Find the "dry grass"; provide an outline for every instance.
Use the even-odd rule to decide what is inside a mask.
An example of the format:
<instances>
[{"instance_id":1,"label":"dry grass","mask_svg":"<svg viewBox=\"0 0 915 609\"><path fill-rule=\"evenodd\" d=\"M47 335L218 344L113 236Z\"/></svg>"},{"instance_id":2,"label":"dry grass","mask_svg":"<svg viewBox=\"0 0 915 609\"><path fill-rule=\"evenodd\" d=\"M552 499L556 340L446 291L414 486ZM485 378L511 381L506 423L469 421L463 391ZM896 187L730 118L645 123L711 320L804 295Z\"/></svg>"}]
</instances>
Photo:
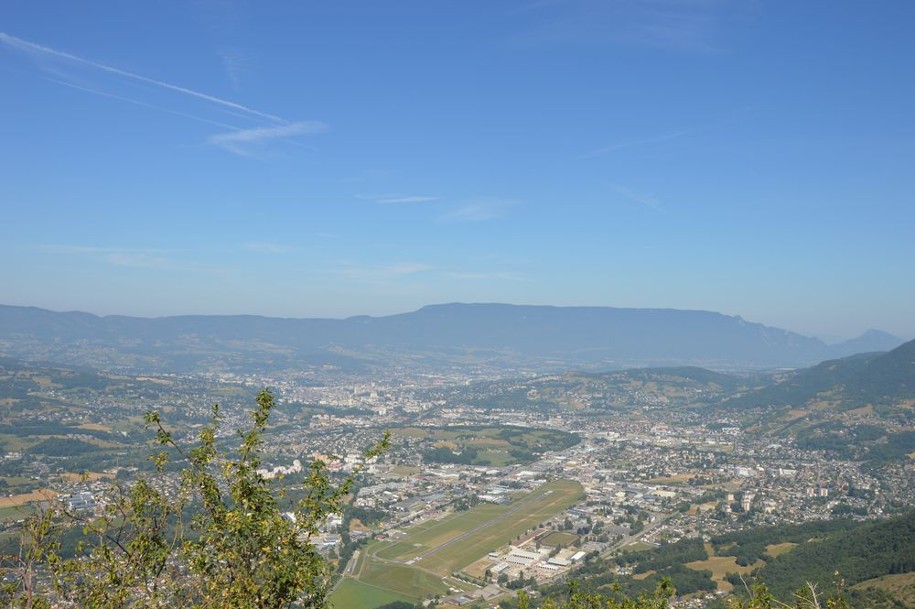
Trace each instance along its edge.
<instances>
[{"instance_id":1,"label":"dry grass","mask_svg":"<svg viewBox=\"0 0 915 609\"><path fill-rule=\"evenodd\" d=\"M166 379L159 378L153 377L137 377L136 381L141 381L148 382L161 385L174 385L173 381Z\"/></svg>"},{"instance_id":2,"label":"dry grass","mask_svg":"<svg viewBox=\"0 0 915 609\"><path fill-rule=\"evenodd\" d=\"M390 475L401 476L412 476L420 473L423 470L419 467L411 466L405 466L397 465L392 467L390 471Z\"/></svg>"},{"instance_id":3,"label":"dry grass","mask_svg":"<svg viewBox=\"0 0 915 609\"><path fill-rule=\"evenodd\" d=\"M915 572L888 575L858 583L851 588L856 589L864 590L871 589L876 589L884 591L898 601L903 607L915 607Z\"/></svg>"},{"instance_id":4,"label":"dry grass","mask_svg":"<svg viewBox=\"0 0 915 609\"><path fill-rule=\"evenodd\" d=\"M32 502L41 501L49 501L54 499L57 495L57 493L48 489L44 489L27 493L19 494L6 497L0 497L0 508L13 507L20 507Z\"/></svg>"},{"instance_id":5,"label":"dry grass","mask_svg":"<svg viewBox=\"0 0 915 609\"><path fill-rule=\"evenodd\" d=\"M791 550L799 544L789 542L785 542L783 543L775 544L771 544L766 547L766 554L774 558Z\"/></svg>"},{"instance_id":6,"label":"dry grass","mask_svg":"<svg viewBox=\"0 0 915 609\"><path fill-rule=\"evenodd\" d=\"M682 484L687 482L695 477L695 473L686 473L684 474L679 474L671 476L654 478L649 480L648 482L654 484L666 484L673 485Z\"/></svg>"},{"instance_id":7,"label":"dry grass","mask_svg":"<svg viewBox=\"0 0 915 609\"><path fill-rule=\"evenodd\" d=\"M108 479L113 478L113 474L108 473L90 472L86 472L81 474L69 472L61 474L61 478L66 482L71 483L77 483L83 481L93 481L103 479Z\"/></svg>"},{"instance_id":8,"label":"dry grass","mask_svg":"<svg viewBox=\"0 0 915 609\"><path fill-rule=\"evenodd\" d=\"M370 532L371 530L363 524L361 520L357 518L353 518L350 522L350 526L349 528L350 532Z\"/></svg>"},{"instance_id":9,"label":"dry grass","mask_svg":"<svg viewBox=\"0 0 915 609\"><path fill-rule=\"evenodd\" d=\"M111 431L111 427L105 425L94 423L84 423L77 426L78 429L82 429L94 431L108 432L109 434Z\"/></svg>"},{"instance_id":10,"label":"dry grass","mask_svg":"<svg viewBox=\"0 0 915 609\"><path fill-rule=\"evenodd\" d=\"M867 405L862 407L849 410L846 414L850 415L865 416L869 416L874 414L874 409L872 405Z\"/></svg>"},{"instance_id":11,"label":"dry grass","mask_svg":"<svg viewBox=\"0 0 915 609\"><path fill-rule=\"evenodd\" d=\"M643 573L634 574L632 577L636 580L642 580L646 579L652 575L656 573L656 571L654 570L650 570Z\"/></svg>"},{"instance_id":12,"label":"dry grass","mask_svg":"<svg viewBox=\"0 0 915 609\"><path fill-rule=\"evenodd\" d=\"M487 569L496 563L487 556L476 561L465 567L462 571L468 575L482 579Z\"/></svg>"},{"instance_id":13,"label":"dry grass","mask_svg":"<svg viewBox=\"0 0 915 609\"><path fill-rule=\"evenodd\" d=\"M46 389L52 388L58 386L53 383L51 378L48 376L43 376L35 375L31 377L31 380L41 388Z\"/></svg>"},{"instance_id":14,"label":"dry grass","mask_svg":"<svg viewBox=\"0 0 915 609\"><path fill-rule=\"evenodd\" d=\"M705 512L713 510L717 508L718 503L715 501L711 501L701 504L695 504L690 507L687 513L694 516L696 515L699 508Z\"/></svg>"},{"instance_id":15,"label":"dry grass","mask_svg":"<svg viewBox=\"0 0 915 609\"><path fill-rule=\"evenodd\" d=\"M706 543L705 548L710 557L705 560L686 563L685 566L697 571L702 571L706 570L712 573L712 579L716 584L719 590L725 592L729 592L733 589L733 585L724 578L729 573L733 573L746 574L759 567L765 564L762 560L758 561L752 565L743 567L737 564L735 556L715 556L714 549L711 544Z\"/></svg>"}]
</instances>

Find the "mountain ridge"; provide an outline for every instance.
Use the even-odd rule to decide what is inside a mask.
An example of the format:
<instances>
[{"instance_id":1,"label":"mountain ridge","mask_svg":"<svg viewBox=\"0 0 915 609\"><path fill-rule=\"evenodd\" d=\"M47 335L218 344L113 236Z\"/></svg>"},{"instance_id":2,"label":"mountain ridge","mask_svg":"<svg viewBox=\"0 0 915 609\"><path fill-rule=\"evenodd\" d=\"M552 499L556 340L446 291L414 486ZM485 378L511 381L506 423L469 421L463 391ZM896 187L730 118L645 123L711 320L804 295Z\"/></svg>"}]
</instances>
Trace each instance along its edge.
<instances>
[{"instance_id":1,"label":"mountain ridge","mask_svg":"<svg viewBox=\"0 0 915 609\"><path fill-rule=\"evenodd\" d=\"M826 360L812 367L798 371L782 382L753 391L725 402L726 406L749 406L763 404L770 406L799 406L811 403L826 396L830 399L848 407L909 399L915 399L915 339L902 344L887 352L861 353L841 358Z\"/></svg>"},{"instance_id":2,"label":"mountain ridge","mask_svg":"<svg viewBox=\"0 0 915 609\"><path fill-rule=\"evenodd\" d=\"M818 339L711 311L601 307L569 307L491 303L450 303L425 306L415 311L377 317L360 315L341 319L313 318L282 318L253 315L188 315L148 318L118 315L100 316L78 311L56 312L36 307L0 306L0 354L68 363L82 361L103 367L146 366L162 370L240 369L253 365L256 370L275 370L349 358L351 364L382 366L420 357L429 365L471 363L498 367L517 366L538 369L615 369L636 365L696 365L715 368L753 368L806 366L835 355L837 349Z\"/></svg>"}]
</instances>

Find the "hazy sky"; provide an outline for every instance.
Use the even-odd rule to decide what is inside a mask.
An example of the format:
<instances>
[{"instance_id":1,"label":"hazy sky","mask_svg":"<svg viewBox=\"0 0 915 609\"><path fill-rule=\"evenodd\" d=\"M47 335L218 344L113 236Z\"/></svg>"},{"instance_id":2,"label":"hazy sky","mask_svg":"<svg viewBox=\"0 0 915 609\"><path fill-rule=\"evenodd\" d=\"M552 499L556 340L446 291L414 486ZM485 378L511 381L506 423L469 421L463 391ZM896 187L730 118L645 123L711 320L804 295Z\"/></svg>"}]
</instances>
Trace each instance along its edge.
<instances>
[{"instance_id":1,"label":"hazy sky","mask_svg":"<svg viewBox=\"0 0 915 609\"><path fill-rule=\"evenodd\" d=\"M450 301L709 309L809 334L850 337L872 327L915 337L915 3L911 0L556 0L172 1L164 2L3 0L0 8L0 303L147 316L193 313L247 313L297 317L389 314Z\"/></svg>"}]
</instances>

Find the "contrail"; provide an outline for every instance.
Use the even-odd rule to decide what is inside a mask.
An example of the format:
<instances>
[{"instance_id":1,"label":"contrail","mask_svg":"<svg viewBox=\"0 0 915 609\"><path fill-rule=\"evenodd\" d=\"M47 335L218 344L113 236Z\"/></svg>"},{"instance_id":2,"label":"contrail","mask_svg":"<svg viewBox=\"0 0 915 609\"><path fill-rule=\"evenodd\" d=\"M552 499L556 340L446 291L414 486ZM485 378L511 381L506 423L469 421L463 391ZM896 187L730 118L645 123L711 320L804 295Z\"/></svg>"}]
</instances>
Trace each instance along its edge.
<instances>
[{"instance_id":1,"label":"contrail","mask_svg":"<svg viewBox=\"0 0 915 609\"><path fill-rule=\"evenodd\" d=\"M112 99L159 111L168 113L219 127L241 131L242 128L187 113L126 97L86 87L54 78L47 78L50 82L95 95Z\"/></svg>"},{"instance_id":2,"label":"contrail","mask_svg":"<svg viewBox=\"0 0 915 609\"><path fill-rule=\"evenodd\" d=\"M20 50L33 53L37 52L57 57L92 67L102 71L150 84L190 96L279 123L287 123L285 119L240 104L176 85L161 81L82 58L71 54L40 45L0 32L0 42Z\"/></svg>"}]
</instances>

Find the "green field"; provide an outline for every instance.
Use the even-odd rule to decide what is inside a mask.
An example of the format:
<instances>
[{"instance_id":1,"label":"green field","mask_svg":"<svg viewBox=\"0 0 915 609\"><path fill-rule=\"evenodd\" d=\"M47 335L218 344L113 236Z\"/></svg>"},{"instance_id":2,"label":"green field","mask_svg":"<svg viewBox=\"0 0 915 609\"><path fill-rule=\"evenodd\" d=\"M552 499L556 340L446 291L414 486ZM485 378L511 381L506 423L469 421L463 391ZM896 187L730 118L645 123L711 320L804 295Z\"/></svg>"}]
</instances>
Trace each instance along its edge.
<instances>
[{"instance_id":1,"label":"green field","mask_svg":"<svg viewBox=\"0 0 915 609\"><path fill-rule=\"evenodd\" d=\"M31 505L8 507L0 507L0 521L14 521L24 519L33 514L36 510L35 506Z\"/></svg>"},{"instance_id":2,"label":"green field","mask_svg":"<svg viewBox=\"0 0 915 609\"><path fill-rule=\"evenodd\" d=\"M545 484L531 493L506 506L483 504L441 520L422 523L410 529L405 537L397 541L382 541L367 553L380 559L404 561L414 560L412 564L444 576L452 572L460 570L484 555L508 543L518 536L573 504L581 497L581 485L572 481L553 481Z\"/></svg>"},{"instance_id":3,"label":"green field","mask_svg":"<svg viewBox=\"0 0 915 609\"><path fill-rule=\"evenodd\" d=\"M424 597L447 592L448 586L443 583L441 576L410 566L373 560L367 560L358 575L358 581L379 588L383 588L395 593L406 595L418 600Z\"/></svg>"},{"instance_id":4,"label":"green field","mask_svg":"<svg viewBox=\"0 0 915 609\"><path fill-rule=\"evenodd\" d=\"M438 521L428 521L417 525L411 528L406 537L398 541L380 542L378 551L372 552L375 556L385 559L408 560L424 552L440 546L467 532L472 530L506 512L509 507L489 504L482 504L471 509Z\"/></svg>"},{"instance_id":5,"label":"green field","mask_svg":"<svg viewBox=\"0 0 915 609\"><path fill-rule=\"evenodd\" d=\"M329 599L332 607L336 609L349 609L370 608L398 601L414 602L415 598L397 594L387 589L379 588L359 582L347 577L331 595Z\"/></svg>"},{"instance_id":6,"label":"green field","mask_svg":"<svg viewBox=\"0 0 915 609\"><path fill-rule=\"evenodd\" d=\"M374 542L366 547L354 569L351 577L373 589L380 589L415 602L425 597L446 592L449 586L462 587L459 581L449 579L447 585L443 580L453 572L459 571L487 554L509 543L522 534L572 505L583 496L581 484L573 481L560 480L550 482L504 506L483 504L437 521L424 522L409 529L401 539ZM377 595L373 595L351 584L347 589L348 608L367 609L383 604ZM365 592L365 599L358 602L358 591Z\"/></svg>"},{"instance_id":7,"label":"green field","mask_svg":"<svg viewBox=\"0 0 915 609\"><path fill-rule=\"evenodd\" d=\"M567 547L569 546L579 539L578 535L556 531L548 534L538 541L542 546L555 547Z\"/></svg>"},{"instance_id":8,"label":"green field","mask_svg":"<svg viewBox=\"0 0 915 609\"><path fill-rule=\"evenodd\" d=\"M418 566L443 574L459 571L478 559L510 542L514 539L577 502L583 495L581 486L578 482L564 480L547 483L508 506L497 506L503 508L502 512L480 524L476 529L461 536L454 536L453 541L446 545L438 545L428 554L416 562Z\"/></svg>"},{"instance_id":9,"label":"green field","mask_svg":"<svg viewBox=\"0 0 915 609\"><path fill-rule=\"evenodd\" d=\"M576 435L556 429L541 429L504 426L495 427L460 425L441 429L408 427L396 430L396 436L424 439L433 446L422 453L426 462L501 466L509 464L534 462L542 452L573 446L581 440Z\"/></svg>"}]
</instances>

